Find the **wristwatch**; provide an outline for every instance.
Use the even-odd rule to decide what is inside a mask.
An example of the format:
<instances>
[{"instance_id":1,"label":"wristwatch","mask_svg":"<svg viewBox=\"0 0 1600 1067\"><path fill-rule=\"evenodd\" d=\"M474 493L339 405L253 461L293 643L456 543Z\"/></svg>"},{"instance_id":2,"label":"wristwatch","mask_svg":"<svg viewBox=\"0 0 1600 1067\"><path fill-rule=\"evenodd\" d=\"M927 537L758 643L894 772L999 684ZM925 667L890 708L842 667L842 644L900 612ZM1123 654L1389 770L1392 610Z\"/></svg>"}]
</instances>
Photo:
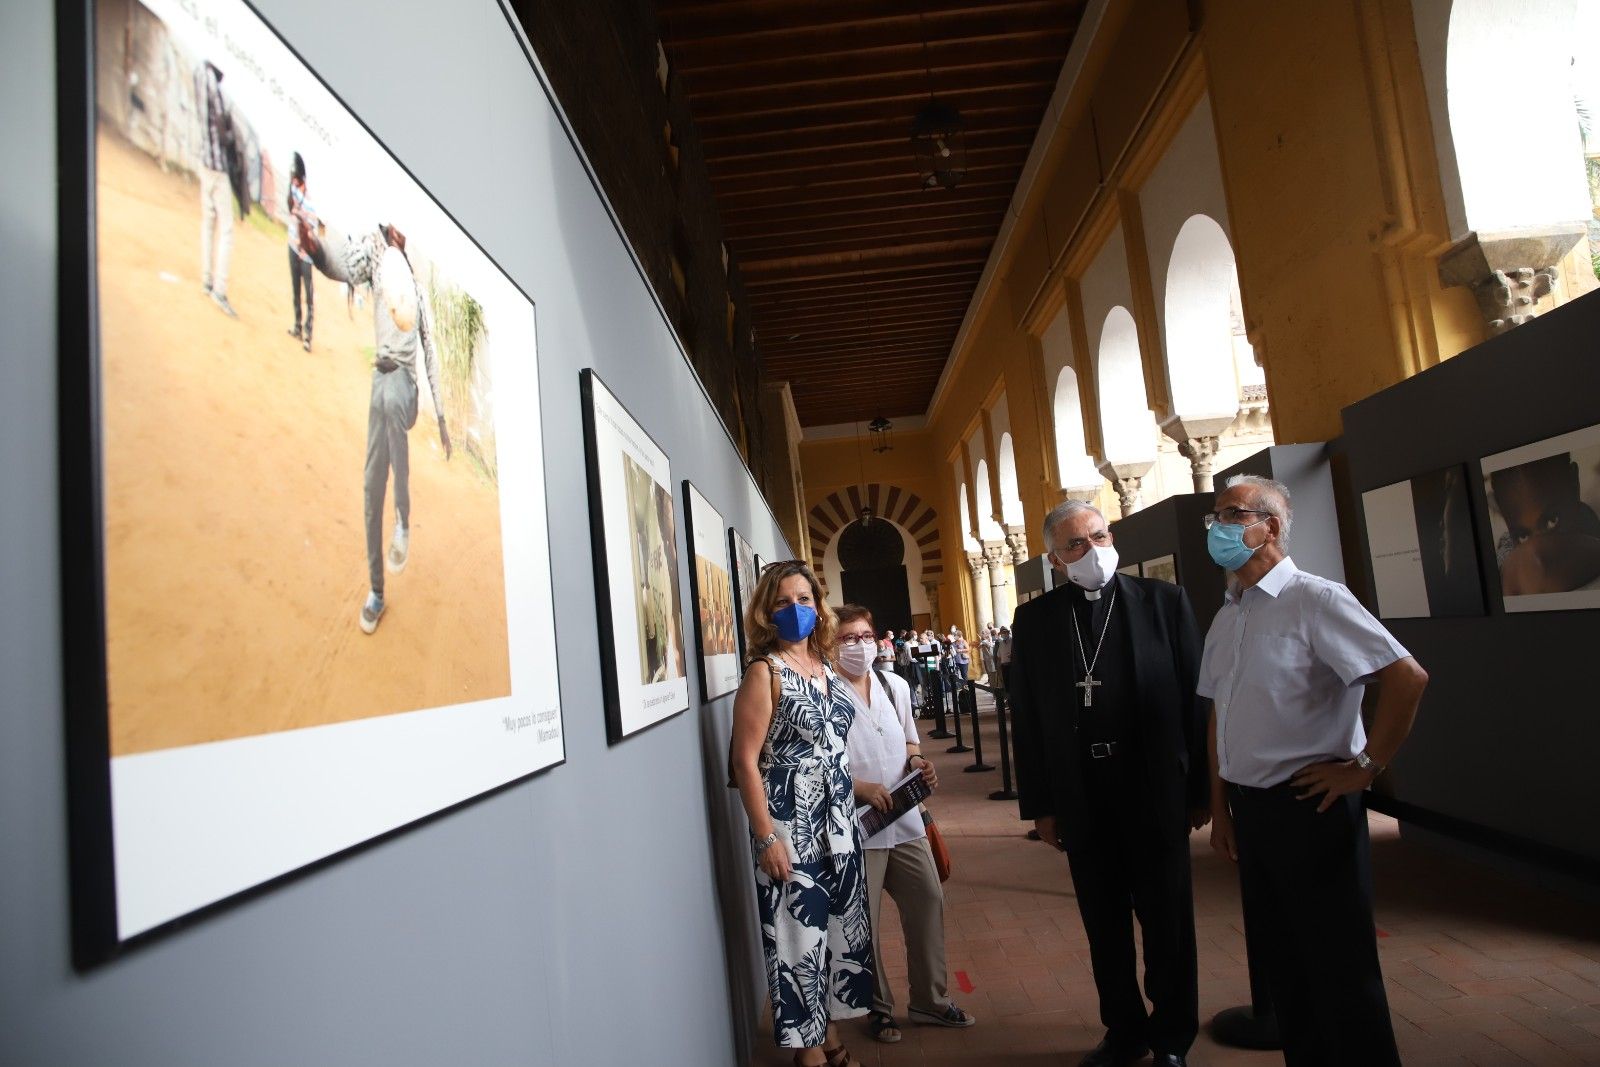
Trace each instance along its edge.
<instances>
[{"instance_id":1,"label":"wristwatch","mask_svg":"<svg viewBox=\"0 0 1600 1067\"><path fill-rule=\"evenodd\" d=\"M755 852L758 857L761 853L778 841L778 834L774 831L755 843Z\"/></svg>"},{"instance_id":2,"label":"wristwatch","mask_svg":"<svg viewBox=\"0 0 1600 1067\"><path fill-rule=\"evenodd\" d=\"M1375 775L1380 774L1385 770L1384 766L1373 760L1364 748L1363 750L1354 757L1355 761L1360 768L1371 772Z\"/></svg>"}]
</instances>

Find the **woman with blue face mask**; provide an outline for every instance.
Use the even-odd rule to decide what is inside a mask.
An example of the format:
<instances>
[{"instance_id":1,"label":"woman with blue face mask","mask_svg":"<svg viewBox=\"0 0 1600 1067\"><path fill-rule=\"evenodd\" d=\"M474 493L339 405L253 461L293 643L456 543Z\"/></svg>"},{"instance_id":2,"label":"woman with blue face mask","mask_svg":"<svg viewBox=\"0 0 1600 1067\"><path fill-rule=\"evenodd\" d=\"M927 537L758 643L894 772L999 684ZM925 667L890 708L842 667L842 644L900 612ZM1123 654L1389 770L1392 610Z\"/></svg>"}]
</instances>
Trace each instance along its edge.
<instances>
[{"instance_id":1,"label":"woman with blue face mask","mask_svg":"<svg viewBox=\"0 0 1600 1067\"><path fill-rule=\"evenodd\" d=\"M773 1008L773 1035L779 1047L796 1049L794 1063L807 1067L855 1065L838 1035L834 1020L864 1016L873 1004L872 941L864 872L846 744L857 707L829 661L837 624L808 566L798 560L768 564L753 591L745 621L748 663L735 704L729 768L750 822L763 949Z\"/></svg>"}]
</instances>

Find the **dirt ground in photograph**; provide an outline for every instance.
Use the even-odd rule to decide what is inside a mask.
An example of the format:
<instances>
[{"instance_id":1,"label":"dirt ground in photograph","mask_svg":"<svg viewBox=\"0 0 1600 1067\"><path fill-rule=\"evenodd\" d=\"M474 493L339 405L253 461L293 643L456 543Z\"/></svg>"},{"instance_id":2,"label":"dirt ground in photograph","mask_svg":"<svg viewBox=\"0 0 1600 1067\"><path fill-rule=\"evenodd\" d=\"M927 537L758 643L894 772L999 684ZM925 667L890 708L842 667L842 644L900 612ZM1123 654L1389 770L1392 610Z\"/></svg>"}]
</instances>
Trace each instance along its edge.
<instances>
[{"instance_id":1,"label":"dirt ground in photograph","mask_svg":"<svg viewBox=\"0 0 1600 1067\"><path fill-rule=\"evenodd\" d=\"M405 573L386 576L386 611L375 634L363 635L356 621L368 587L363 518L363 479L373 340L372 304L349 313L337 285L317 274L315 336L310 354L285 332L294 321L284 231L236 216L228 295L239 317L229 320L200 289L198 184L102 129L97 141L105 565L111 750L117 756L509 695L510 679L498 491L460 450L446 463L432 418L424 411L411 435L411 549ZM384 529L394 527L392 482Z\"/></svg>"}]
</instances>

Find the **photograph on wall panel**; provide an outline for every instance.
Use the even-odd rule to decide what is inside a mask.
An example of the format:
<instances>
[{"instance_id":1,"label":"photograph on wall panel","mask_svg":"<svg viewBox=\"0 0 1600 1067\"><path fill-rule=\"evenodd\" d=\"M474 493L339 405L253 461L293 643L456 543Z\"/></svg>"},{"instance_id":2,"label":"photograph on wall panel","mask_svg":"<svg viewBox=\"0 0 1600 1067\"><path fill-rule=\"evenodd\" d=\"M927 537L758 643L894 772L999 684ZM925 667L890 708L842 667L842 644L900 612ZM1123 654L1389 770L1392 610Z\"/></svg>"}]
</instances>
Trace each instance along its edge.
<instances>
[{"instance_id":1,"label":"photograph on wall panel","mask_svg":"<svg viewBox=\"0 0 1600 1067\"><path fill-rule=\"evenodd\" d=\"M81 965L105 958L134 937L563 761L533 302L274 30L241 0L93 0L61 5L62 72L62 480L64 549L79 562L65 578L73 816L75 952Z\"/></svg>"},{"instance_id":2,"label":"photograph on wall panel","mask_svg":"<svg viewBox=\"0 0 1600 1067\"><path fill-rule=\"evenodd\" d=\"M1465 465L1456 464L1362 493L1362 502L1375 592L1381 618L1414 618L1480 616L1486 613L1480 566Z\"/></svg>"},{"instance_id":3,"label":"photograph on wall panel","mask_svg":"<svg viewBox=\"0 0 1600 1067\"><path fill-rule=\"evenodd\" d=\"M1506 612L1525 612L1600 608L1600 423L1480 459L1500 588Z\"/></svg>"},{"instance_id":4,"label":"photograph on wall panel","mask_svg":"<svg viewBox=\"0 0 1600 1067\"><path fill-rule=\"evenodd\" d=\"M729 556L734 569L734 590L735 594L734 615L738 645L738 663L742 665L746 655L745 613L758 578L758 571L755 553L751 545L737 529L730 527L728 531L729 539Z\"/></svg>"},{"instance_id":5,"label":"photograph on wall panel","mask_svg":"<svg viewBox=\"0 0 1600 1067\"><path fill-rule=\"evenodd\" d=\"M696 641L701 657L702 700L708 702L737 689L740 679L732 579L727 568L728 558L725 548L723 518L689 480L683 482L686 505L687 537L694 563L691 573L691 593L695 606Z\"/></svg>"},{"instance_id":6,"label":"photograph on wall panel","mask_svg":"<svg viewBox=\"0 0 1600 1067\"><path fill-rule=\"evenodd\" d=\"M590 368L580 377L599 636L608 738L613 744L687 709L689 703L674 502L668 457Z\"/></svg>"}]
</instances>

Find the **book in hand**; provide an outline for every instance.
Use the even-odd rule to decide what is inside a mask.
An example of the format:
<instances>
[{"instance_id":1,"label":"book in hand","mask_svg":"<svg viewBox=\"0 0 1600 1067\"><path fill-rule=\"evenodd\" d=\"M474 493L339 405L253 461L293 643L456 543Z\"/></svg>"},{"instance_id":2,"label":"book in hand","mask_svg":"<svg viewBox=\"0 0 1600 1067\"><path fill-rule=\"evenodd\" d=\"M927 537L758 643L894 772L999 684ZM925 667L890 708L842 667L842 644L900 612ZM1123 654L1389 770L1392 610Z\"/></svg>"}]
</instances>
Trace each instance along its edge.
<instances>
[{"instance_id":1,"label":"book in hand","mask_svg":"<svg viewBox=\"0 0 1600 1067\"><path fill-rule=\"evenodd\" d=\"M928 797L931 792L920 770L913 770L889 788L893 806L887 811L882 811L869 805L863 805L857 808L858 821L865 837L872 837L917 807L920 802Z\"/></svg>"}]
</instances>

